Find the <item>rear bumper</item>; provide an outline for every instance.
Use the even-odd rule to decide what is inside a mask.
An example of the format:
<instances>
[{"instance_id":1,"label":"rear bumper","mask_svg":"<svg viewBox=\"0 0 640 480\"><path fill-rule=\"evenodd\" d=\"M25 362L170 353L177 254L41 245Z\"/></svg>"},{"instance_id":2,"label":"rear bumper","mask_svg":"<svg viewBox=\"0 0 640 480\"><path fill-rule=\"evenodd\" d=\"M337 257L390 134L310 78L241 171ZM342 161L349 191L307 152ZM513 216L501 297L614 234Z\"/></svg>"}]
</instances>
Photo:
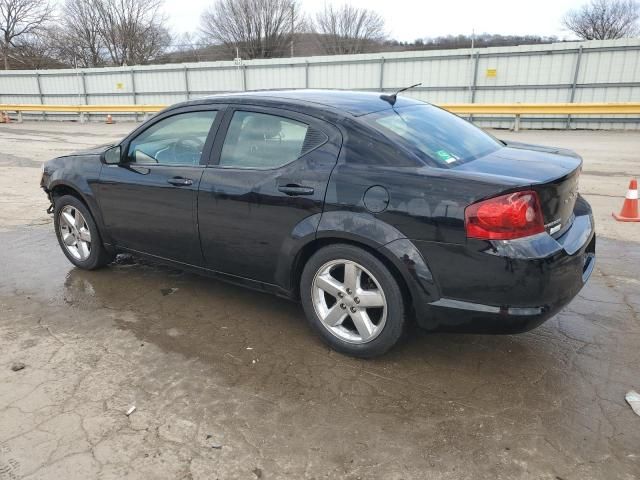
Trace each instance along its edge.
<instances>
[{"instance_id":1,"label":"rear bumper","mask_svg":"<svg viewBox=\"0 0 640 480\"><path fill-rule=\"evenodd\" d=\"M519 333L536 327L557 313L575 297L589 278L595 265L595 250L596 238L590 206L581 198L576 206L574 223L560 238L554 238L545 233L519 240L492 242L471 241L466 245L435 244L430 242L415 242L418 249L428 263L441 294L440 298L419 309L418 323L425 328L472 333Z\"/></svg>"}]
</instances>

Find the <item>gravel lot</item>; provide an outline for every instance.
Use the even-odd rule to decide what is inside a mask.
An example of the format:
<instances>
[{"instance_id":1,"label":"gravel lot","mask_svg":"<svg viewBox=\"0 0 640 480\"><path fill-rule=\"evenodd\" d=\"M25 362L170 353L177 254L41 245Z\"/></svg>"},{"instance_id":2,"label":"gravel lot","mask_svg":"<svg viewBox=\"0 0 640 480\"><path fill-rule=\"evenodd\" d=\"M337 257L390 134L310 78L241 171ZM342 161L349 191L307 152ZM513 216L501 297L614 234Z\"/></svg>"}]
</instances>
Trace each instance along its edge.
<instances>
[{"instance_id":1,"label":"gravel lot","mask_svg":"<svg viewBox=\"0 0 640 480\"><path fill-rule=\"evenodd\" d=\"M628 389L640 390L640 224L615 223L610 212L619 209L631 176L640 174L640 132L493 132L501 138L573 148L585 158L580 190L594 207L598 232L598 264L589 284L561 314L532 332L512 337L413 333L405 343L382 358L366 361L347 358L329 350L307 327L297 304L127 257L102 271L87 272L72 268L59 249L46 210L47 202L38 185L41 162L54 156L120 138L135 125L33 122L0 126L0 462L0 478L86 479L90 478L387 479L633 479L640 478L640 419L623 400Z\"/></svg>"}]
</instances>

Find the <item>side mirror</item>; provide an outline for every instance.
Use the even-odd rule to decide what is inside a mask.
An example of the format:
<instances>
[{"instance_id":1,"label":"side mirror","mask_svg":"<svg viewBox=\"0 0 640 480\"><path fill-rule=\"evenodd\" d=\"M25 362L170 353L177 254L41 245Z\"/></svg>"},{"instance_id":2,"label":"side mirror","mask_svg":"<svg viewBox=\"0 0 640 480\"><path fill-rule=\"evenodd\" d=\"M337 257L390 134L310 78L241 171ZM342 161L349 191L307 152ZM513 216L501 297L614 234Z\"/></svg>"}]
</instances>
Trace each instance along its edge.
<instances>
[{"instance_id":1,"label":"side mirror","mask_svg":"<svg viewBox=\"0 0 640 480\"><path fill-rule=\"evenodd\" d=\"M119 144L110 148L103 153L102 158L104 163L113 165L121 163L121 148Z\"/></svg>"}]
</instances>

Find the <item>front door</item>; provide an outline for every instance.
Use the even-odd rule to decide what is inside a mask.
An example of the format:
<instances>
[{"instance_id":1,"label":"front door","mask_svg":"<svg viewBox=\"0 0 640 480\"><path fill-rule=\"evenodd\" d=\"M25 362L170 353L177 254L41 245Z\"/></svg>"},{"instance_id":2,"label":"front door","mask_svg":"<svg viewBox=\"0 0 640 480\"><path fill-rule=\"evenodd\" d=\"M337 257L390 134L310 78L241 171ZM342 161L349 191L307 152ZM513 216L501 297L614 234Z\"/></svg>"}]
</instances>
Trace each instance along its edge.
<instances>
[{"instance_id":1,"label":"front door","mask_svg":"<svg viewBox=\"0 0 640 480\"><path fill-rule=\"evenodd\" d=\"M163 258L199 266L203 264L196 223L196 209L197 193L204 168L202 159L209 157L202 152L210 152L215 132L217 111L212 109L207 110L190 108L168 112L131 139L123 142L123 161L117 165L104 165L100 177L97 195L105 224L117 246Z\"/></svg>"},{"instance_id":2,"label":"front door","mask_svg":"<svg viewBox=\"0 0 640 480\"><path fill-rule=\"evenodd\" d=\"M285 252L285 241L295 234L294 229L306 219L313 225L317 226L323 206L325 192L330 174L336 162L341 142L341 135L335 127L311 117L283 110L244 106L228 109L217 139L211 165L206 168L201 181L198 202L198 219L202 248L206 265L213 270L273 284L278 260Z\"/></svg>"}]
</instances>

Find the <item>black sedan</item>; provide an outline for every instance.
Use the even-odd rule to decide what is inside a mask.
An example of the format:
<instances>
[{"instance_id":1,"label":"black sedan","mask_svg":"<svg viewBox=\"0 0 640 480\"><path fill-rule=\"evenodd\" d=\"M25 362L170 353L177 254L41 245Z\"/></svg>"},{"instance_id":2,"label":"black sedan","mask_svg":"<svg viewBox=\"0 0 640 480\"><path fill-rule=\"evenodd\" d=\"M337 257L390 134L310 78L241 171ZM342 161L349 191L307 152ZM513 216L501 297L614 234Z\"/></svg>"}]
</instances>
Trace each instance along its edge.
<instances>
[{"instance_id":1,"label":"black sedan","mask_svg":"<svg viewBox=\"0 0 640 480\"><path fill-rule=\"evenodd\" d=\"M53 204L55 230L63 252L74 265L88 270L106 266L118 252L129 252L300 301L310 324L333 348L351 355L366 357L382 354L399 341L410 320L430 329L493 333L519 332L531 329L555 314L581 290L595 265L595 232L590 206L577 192L582 159L571 151L499 141L462 119L427 103L393 95L341 91L295 90L221 95L174 105L144 123L119 143L54 159L44 164L41 184Z\"/></svg>"}]
</instances>

